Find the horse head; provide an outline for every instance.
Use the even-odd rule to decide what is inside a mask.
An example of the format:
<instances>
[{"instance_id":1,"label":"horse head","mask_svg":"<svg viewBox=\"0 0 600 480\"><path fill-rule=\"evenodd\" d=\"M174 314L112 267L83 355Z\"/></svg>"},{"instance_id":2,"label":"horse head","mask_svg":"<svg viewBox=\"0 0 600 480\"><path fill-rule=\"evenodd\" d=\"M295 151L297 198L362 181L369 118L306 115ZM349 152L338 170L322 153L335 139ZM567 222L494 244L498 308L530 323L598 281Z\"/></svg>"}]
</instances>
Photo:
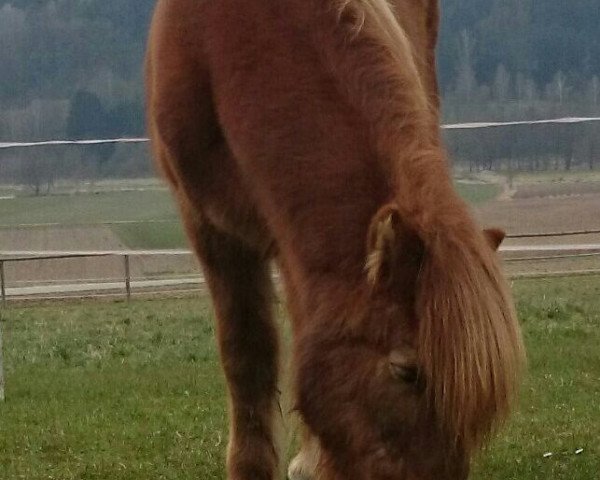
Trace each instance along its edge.
<instances>
[{"instance_id":1,"label":"horse head","mask_svg":"<svg viewBox=\"0 0 600 480\"><path fill-rule=\"evenodd\" d=\"M472 454L504 418L517 387L517 379L522 357L522 346L510 300L499 269L497 251L505 236L503 230L463 231L455 226L447 231L426 230L392 203L380 209L372 221L368 234L366 272L371 291L368 323L384 325L386 357L379 374L374 376L365 399L379 434L379 444L368 468L374 477L414 480L454 480L467 478Z\"/></svg>"}]
</instances>

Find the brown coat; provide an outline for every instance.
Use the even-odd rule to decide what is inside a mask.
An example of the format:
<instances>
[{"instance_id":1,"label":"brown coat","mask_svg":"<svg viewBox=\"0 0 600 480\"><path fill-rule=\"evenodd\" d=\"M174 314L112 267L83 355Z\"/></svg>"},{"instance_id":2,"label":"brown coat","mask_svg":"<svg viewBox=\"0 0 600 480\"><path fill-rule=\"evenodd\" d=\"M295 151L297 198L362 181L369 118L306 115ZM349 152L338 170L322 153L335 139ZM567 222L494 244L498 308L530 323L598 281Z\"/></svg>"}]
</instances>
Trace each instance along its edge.
<instances>
[{"instance_id":1,"label":"brown coat","mask_svg":"<svg viewBox=\"0 0 600 480\"><path fill-rule=\"evenodd\" d=\"M270 312L271 285L267 262L274 254L282 271L293 325L297 408L308 430L307 443L314 436L321 449L316 470L322 480L453 480L467 477L470 455L507 412L517 384L523 348L510 297L494 250L503 236L495 231L483 236L454 190L438 128L438 103L434 61L438 11L435 0L395 0L395 12L385 0L159 0L154 18L147 56L148 118L155 154L179 202L188 235L204 267L217 312L222 359L229 384L231 425L228 466L230 480L273 480L278 461L274 445L272 421L277 383L277 338Z\"/></svg>"}]
</instances>

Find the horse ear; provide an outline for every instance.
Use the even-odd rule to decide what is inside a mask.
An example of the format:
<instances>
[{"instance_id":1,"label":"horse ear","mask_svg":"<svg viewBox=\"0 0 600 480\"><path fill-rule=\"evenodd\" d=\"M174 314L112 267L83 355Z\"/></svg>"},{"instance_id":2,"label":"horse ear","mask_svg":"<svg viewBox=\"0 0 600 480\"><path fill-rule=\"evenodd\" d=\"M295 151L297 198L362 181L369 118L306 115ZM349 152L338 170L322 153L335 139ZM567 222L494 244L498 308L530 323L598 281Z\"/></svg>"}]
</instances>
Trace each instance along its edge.
<instances>
[{"instance_id":1,"label":"horse ear","mask_svg":"<svg viewBox=\"0 0 600 480\"><path fill-rule=\"evenodd\" d=\"M506 233L502 229L494 228L490 228L492 229L487 229L483 231L485 237L488 243L495 252L500 246L506 235Z\"/></svg>"},{"instance_id":2,"label":"horse ear","mask_svg":"<svg viewBox=\"0 0 600 480\"><path fill-rule=\"evenodd\" d=\"M424 252L424 245L417 233L403 220L396 206L389 204L380 209L372 219L368 234L367 245L367 257L366 268L368 281L373 286L380 284L386 284L392 281L395 273L401 271L403 279L414 281L420 267Z\"/></svg>"}]
</instances>

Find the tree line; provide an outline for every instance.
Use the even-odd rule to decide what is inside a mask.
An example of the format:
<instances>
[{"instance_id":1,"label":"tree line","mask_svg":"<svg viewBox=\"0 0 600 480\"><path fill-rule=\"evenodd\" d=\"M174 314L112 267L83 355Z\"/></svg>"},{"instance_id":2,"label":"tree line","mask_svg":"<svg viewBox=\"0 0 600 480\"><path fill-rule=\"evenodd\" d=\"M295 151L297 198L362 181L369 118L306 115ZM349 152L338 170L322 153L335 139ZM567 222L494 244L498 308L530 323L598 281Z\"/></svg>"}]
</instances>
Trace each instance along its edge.
<instances>
[{"instance_id":1,"label":"tree line","mask_svg":"<svg viewBox=\"0 0 600 480\"><path fill-rule=\"evenodd\" d=\"M144 134L142 75L144 47L154 0L0 0L0 141L41 140L52 138L85 138ZM441 0L442 20L438 52L438 70L443 101L443 114L445 122L521 120L567 116L600 116L600 0ZM456 135L449 139L451 149L459 155L457 160L469 163L478 154L477 165L490 165L487 155L507 155L508 147L498 147L482 139L495 136L505 142L510 133L487 134L476 130L473 135L482 135L479 140L470 140L467 135ZM77 150L90 175L121 175L122 157L117 147ZM553 137L566 135L535 130L520 133L540 157L567 158L564 152L547 153ZM575 128L570 150L596 152L592 138L580 139L593 132ZM145 154L139 152L135 169L129 164L124 170L152 171ZM560 168L577 168L584 154L574 153L571 160L562 162ZM2 154L1 159L41 155L32 150ZM469 149L486 153L467 153Z\"/></svg>"},{"instance_id":2,"label":"tree line","mask_svg":"<svg viewBox=\"0 0 600 480\"><path fill-rule=\"evenodd\" d=\"M456 165L471 171L493 170L500 171L593 170L600 165L600 122L573 124L552 124L522 125L503 127L495 127L471 130L449 130L444 133L450 156Z\"/></svg>"}]
</instances>

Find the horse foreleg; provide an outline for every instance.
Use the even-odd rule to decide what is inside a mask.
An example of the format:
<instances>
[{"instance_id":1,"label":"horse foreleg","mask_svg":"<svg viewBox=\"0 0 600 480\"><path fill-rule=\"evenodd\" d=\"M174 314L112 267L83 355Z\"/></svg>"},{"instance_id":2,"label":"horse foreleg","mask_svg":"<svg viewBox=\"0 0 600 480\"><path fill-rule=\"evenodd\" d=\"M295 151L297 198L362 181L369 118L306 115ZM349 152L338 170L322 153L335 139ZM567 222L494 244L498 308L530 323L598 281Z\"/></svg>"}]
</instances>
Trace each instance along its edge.
<instances>
[{"instance_id":1,"label":"horse foreleg","mask_svg":"<svg viewBox=\"0 0 600 480\"><path fill-rule=\"evenodd\" d=\"M155 149L159 155L159 161L168 168L190 242L203 266L203 270L211 293L217 319L217 335L221 358L229 389L230 433L227 466L229 480L273 480L278 469L278 459L273 436L273 419L276 403L278 364L278 339L272 318L272 283L268 264L271 253L271 242L253 214L240 213L230 201L214 194L216 184L213 176L210 188L202 188L207 179L197 178L195 170L185 168L186 162L213 159L216 154L200 150L194 155L177 155L177 162L169 158L179 152L175 148L165 148L159 143ZM191 192L180 182L180 178L200 187ZM233 230L233 223L241 231L237 232ZM219 227L214 226L213 220L219 222ZM221 225L232 230L225 232Z\"/></svg>"},{"instance_id":2,"label":"horse foreleg","mask_svg":"<svg viewBox=\"0 0 600 480\"><path fill-rule=\"evenodd\" d=\"M278 337L272 318L272 283L267 259L260 253L248 247L230 235L224 234L209 225L201 225L192 240L203 265L206 278L212 295L217 317L217 335L222 363L229 387L230 433L227 464L229 480L273 480L277 471L278 458L273 433L273 417L275 413L278 369Z\"/></svg>"},{"instance_id":3,"label":"horse foreleg","mask_svg":"<svg viewBox=\"0 0 600 480\"><path fill-rule=\"evenodd\" d=\"M209 71L204 58L200 22L205 2L187 1L159 1L154 16L146 62L146 79L148 122L156 158L178 200L189 239L203 266L216 311L219 349L229 389L230 436L227 467L229 480L273 480L277 469L277 455L274 445L272 421L276 402L278 363L278 341L271 314L271 298L272 288L268 263L271 243L235 168L235 162L229 153L215 114Z\"/></svg>"}]
</instances>

